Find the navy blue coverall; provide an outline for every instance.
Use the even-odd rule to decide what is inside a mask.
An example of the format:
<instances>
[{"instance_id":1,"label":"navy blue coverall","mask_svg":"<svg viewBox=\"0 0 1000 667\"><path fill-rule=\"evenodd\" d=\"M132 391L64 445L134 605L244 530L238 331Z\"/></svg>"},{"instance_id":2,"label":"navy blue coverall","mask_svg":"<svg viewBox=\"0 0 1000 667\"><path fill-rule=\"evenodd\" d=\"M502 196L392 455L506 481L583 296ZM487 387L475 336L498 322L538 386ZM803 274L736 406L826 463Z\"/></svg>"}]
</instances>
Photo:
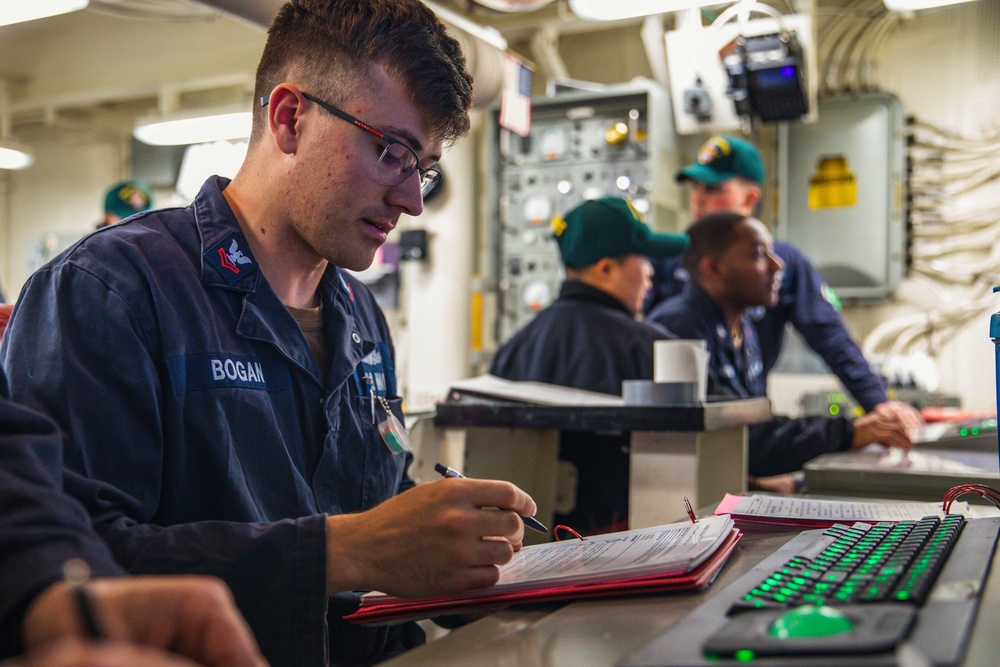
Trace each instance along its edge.
<instances>
[{"instance_id":1,"label":"navy blue coverall","mask_svg":"<svg viewBox=\"0 0 1000 667\"><path fill-rule=\"evenodd\" d=\"M86 510L62 491L62 436L52 421L37 412L9 401L5 378L0 371L0 659L19 654L23 649L23 617L32 600L50 585L62 579L62 564L72 558L80 558L89 563L93 576L114 576L123 574L124 570L114 562L108 548L92 530Z\"/></svg>"},{"instance_id":2,"label":"navy blue coverall","mask_svg":"<svg viewBox=\"0 0 1000 667\"><path fill-rule=\"evenodd\" d=\"M674 337L659 327L638 321L621 302L607 293L578 281L567 280L563 283L557 300L541 312L499 349L489 373L511 380L543 382L621 396L623 380L653 379L653 345L654 341ZM556 516L556 520L588 534L627 528L629 467L629 434L616 434L564 431L561 436L559 458L574 465L577 472L577 500L575 509L567 514Z\"/></svg>"},{"instance_id":3,"label":"navy blue coverall","mask_svg":"<svg viewBox=\"0 0 1000 667\"><path fill-rule=\"evenodd\" d=\"M841 317L824 294L828 289L818 271L800 251L787 242L774 241L774 251L784 262L785 268L779 292L779 301L774 307L764 310L763 315L754 319L754 325L759 335L761 357L765 379L777 362L784 340L787 323L791 323L866 411L887 400L884 383L872 370L846 328ZM681 293L689 278L678 258L654 261L653 287L646 301L645 310L649 312L658 304Z\"/></svg>"},{"instance_id":4,"label":"navy blue coverall","mask_svg":"<svg viewBox=\"0 0 1000 667\"><path fill-rule=\"evenodd\" d=\"M721 310L708 294L694 283L688 283L681 294L659 304L648 313L647 320L667 328L683 339L705 339L709 356L708 394L742 398L766 396L766 377L756 330L745 315L741 322L743 338L741 347L736 347ZM774 416L771 421L749 426L749 474L753 476L769 476L799 470L805 462L823 453L845 451L850 448L854 433L852 423L844 417L806 417L795 419Z\"/></svg>"},{"instance_id":5,"label":"navy blue coverall","mask_svg":"<svg viewBox=\"0 0 1000 667\"><path fill-rule=\"evenodd\" d=\"M412 455L392 455L372 422L368 387L386 398L401 419L390 334L381 311L364 285L330 265L320 283L326 339L333 358L330 368L321 370L299 326L260 272L235 217L222 194L227 179L209 178L190 207L145 212L89 235L31 276L15 309L0 352L14 398L49 415L72 438L66 449L66 489L88 509L96 528L120 563L134 574L189 573L215 575L229 584L265 655L273 665L323 665L329 653L332 664L365 662L423 641L416 625L371 628L348 625L338 618L357 607L357 593L326 597L326 515L364 511L413 485L406 471Z\"/></svg>"},{"instance_id":6,"label":"navy blue coverall","mask_svg":"<svg viewBox=\"0 0 1000 667\"><path fill-rule=\"evenodd\" d=\"M653 379L653 343L657 340L674 337L657 326L638 321L619 300L605 292L578 281L567 280L562 284L557 300L539 313L500 348L493 361L490 373L510 380L543 382L621 396L623 380Z\"/></svg>"}]
</instances>

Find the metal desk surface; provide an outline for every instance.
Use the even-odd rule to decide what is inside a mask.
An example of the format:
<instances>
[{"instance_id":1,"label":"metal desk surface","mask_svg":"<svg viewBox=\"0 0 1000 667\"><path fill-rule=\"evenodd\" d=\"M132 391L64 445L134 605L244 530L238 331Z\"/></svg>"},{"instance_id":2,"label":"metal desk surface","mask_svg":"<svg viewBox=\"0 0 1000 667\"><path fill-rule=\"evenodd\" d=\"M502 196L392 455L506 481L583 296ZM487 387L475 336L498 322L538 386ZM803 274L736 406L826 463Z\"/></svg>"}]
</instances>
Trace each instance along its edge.
<instances>
[{"instance_id":1,"label":"metal desk surface","mask_svg":"<svg viewBox=\"0 0 1000 667\"><path fill-rule=\"evenodd\" d=\"M996 435L949 442L947 446L933 441L918 443L908 454L901 454L899 450L872 446L864 450L821 455L804 465L805 482L811 493L842 496L882 497L889 495L896 499L928 501L940 500L949 488L966 483L980 483L1000 489L1000 473L998 467Z\"/></svg>"},{"instance_id":2,"label":"metal desk surface","mask_svg":"<svg viewBox=\"0 0 1000 667\"><path fill-rule=\"evenodd\" d=\"M383 664L393 667L438 667L442 665L473 665L480 667L609 667L645 645L704 601L721 590L796 535L795 531L764 533L747 533L718 579L706 592L624 597L546 606L524 606L495 612L424 646ZM965 667L996 667L1000 653L1000 633L995 620L1000 617L1000 577L996 552L965 661Z\"/></svg>"}]
</instances>

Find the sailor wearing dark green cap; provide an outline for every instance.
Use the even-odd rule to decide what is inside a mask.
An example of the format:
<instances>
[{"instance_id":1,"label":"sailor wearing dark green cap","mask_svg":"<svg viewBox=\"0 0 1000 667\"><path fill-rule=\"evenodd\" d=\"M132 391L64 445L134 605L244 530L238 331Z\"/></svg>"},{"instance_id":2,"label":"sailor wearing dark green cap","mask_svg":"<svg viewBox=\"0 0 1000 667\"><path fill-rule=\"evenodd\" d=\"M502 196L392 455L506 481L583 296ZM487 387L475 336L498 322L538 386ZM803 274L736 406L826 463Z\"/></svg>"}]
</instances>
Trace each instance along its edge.
<instances>
[{"instance_id":1,"label":"sailor wearing dark green cap","mask_svg":"<svg viewBox=\"0 0 1000 667\"><path fill-rule=\"evenodd\" d=\"M690 180L716 186L735 178L741 178L759 185L765 180L765 173L760 154L752 144L740 138L728 136L715 136L708 140L700 149L695 162L680 170L676 178L678 182Z\"/></svg>"},{"instance_id":2,"label":"sailor wearing dark green cap","mask_svg":"<svg viewBox=\"0 0 1000 667\"><path fill-rule=\"evenodd\" d=\"M661 259L677 256L687 248L688 240L684 235L655 233L646 225L630 202L617 197L605 197L584 202L551 223L566 274L558 299L515 335L499 350L490 372L506 379L538 381L619 395L623 379L652 379L653 341L670 336L665 330L636 320L650 285L651 268L649 258Z\"/></svg>"},{"instance_id":3,"label":"sailor wearing dark green cap","mask_svg":"<svg viewBox=\"0 0 1000 667\"><path fill-rule=\"evenodd\" d=\"M785 338L786 324L792 324L806 342L838 377L865 411L870 411L881 405L890 406L903 413L901 418L911 425L918 422L914 414L902 406L888 400L883 381L870 367L845 325L838 311L840 304L815 267L801 251L787 242L774 240L774 251L785 266L777 305L755 313L755 326L758 332L765 377L776 364ZM694 161L676 173L676 181L690 183L689 200L691 219L697 220L710 213L729 211L752 217L762 196L765 171L759 152L751 143L739 137L721 135L712 137L701 146ZM644 308L648 314L657 305L680 294L690 278L678 260L654 263L653 286Z\"/></svg>"},{"instance_id":4,"label":"sailor wearing dark green cap","mask_svg":"<svg viewBox=\"0 0 1000 667\"><path fill-rule=\"evenodd\" d=\"M568 212L563 219L556 218L553 222L553 231L559 247L563 264L568 268L578 268L593 265L603 258L617 258L632 255L657 259L673 257L683 253L687 246L687 238L683 235L653 233L642 220L640 214L629 201L615 197L605 197L585 202Z\"/></svg>"},{"instance_id":5,"label":"sailor wearing dark green cap","mask_svg":"<svg viewBox=\"0 0 1000 667\"><path fill-rule=\"evenodd\" d=\"M704 143L698 152L695 162L681 169L676 176L677 182L687 182L690 186L689 201L692 219L696 220L708 213L718 210L733 210L751 216L762 196L762 188L765 178L765 170L759 153L753 145L741 138L729 136L714 136Z\"/></svg>"},{"instance_id":6,"label":"sailor wearing dark green cap","mask_svg":"<svg viewBox=\"0 0 1000 667\"><path fill-rule=\"evenodd\" d=\"M117 183L108 190L105 196L103 221L97 227L102 227L114 224L134 214L148 210L152 207L152 191L149 185L139 180L132 179Z\"/></svg>"},{"instance_id":7,"label":"sailor wearing dark green cap","mask_svg":"<svg viewBox=\"0 0 1000 667\"><path fill-rule=\"evenodd\" d=\"M666 258L682 254L689 244L686 235L652 233L631 203L619 198L608 197L586 201L551 223L567 275L556 301L513 336L498 352L489 372L506 379L543 382L621 396L623 380L653 379L653 345L656 340L675 337L663 328L636 320L650 283L650 258ZM591 534L627 528L629 463L628 435L567 432L562 437L558 459L577 470L577 502L570 514L556 514L557 522L583 527Z\"/></svg>"},{"instance_id":8,"label":"sailor wearing dark green cap","mask_svg":"<svg viewBox=\"0 0 1000 667\"><path fill-rule=\"evenodd\" d=\"M752 317L759 344L764 381L778 360L785 336L786 324L792 324L806 342L838 377L864 411L886 414L905 431L912 431L920 422L919 413L909 406L888 399L882 379L872 370L838 313L839 303L815 267L801 251L787 242L773 241L773 252L784 263L784 269L777 302L769 307L753 309ZM690 214L697 221L709 214L729 211L752 217L762 194L765 172L759 152L750 142L734 136L713 136L701 146L694 162L677 172L676 181L690 183ZM645 307L648 317L657 318L664 309L677 310L678 302L689 295L686 285L692 280L680 262L670 260L655 264L652 290Z\"/></svg>"}]
</instances>

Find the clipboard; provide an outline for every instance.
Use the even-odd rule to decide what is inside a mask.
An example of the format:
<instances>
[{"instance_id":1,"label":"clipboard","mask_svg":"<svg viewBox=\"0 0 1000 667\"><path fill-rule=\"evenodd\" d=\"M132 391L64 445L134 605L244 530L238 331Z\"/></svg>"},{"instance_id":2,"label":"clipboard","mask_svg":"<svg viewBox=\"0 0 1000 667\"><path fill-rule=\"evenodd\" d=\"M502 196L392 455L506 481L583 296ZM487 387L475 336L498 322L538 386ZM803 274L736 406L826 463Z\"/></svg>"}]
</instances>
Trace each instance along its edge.
<instances>
[{"instance_id":1,"label":"clipboard","mask_svg":"<svg viewBox=\"0 0 1000 667\"><path fill-rule=\"evenodd\" d=\"M511 562L501 568L501 581L496 585L455 595L432 598L408 599L373 592L363 596L360 610L343 618L352 623L378 624L428 618L442 614L499 608L509 605L648 593L697 590L711 584L739 542L741 534L729 517L709 517L694 523L681 523L596 536L582 541L572 540L524 547ZM530 563L542 559L550 559L544 575L533 572Z\"/></svg>"}]
</instances>

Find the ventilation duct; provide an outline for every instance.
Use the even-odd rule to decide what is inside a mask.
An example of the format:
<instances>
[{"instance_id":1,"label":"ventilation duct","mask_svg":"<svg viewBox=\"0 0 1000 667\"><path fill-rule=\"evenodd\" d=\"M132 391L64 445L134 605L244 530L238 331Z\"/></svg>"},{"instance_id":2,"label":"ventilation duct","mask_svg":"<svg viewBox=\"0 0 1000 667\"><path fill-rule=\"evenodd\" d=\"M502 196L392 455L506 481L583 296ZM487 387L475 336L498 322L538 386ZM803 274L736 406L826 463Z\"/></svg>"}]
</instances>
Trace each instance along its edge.
<instances>
[{"instance_id":1,"label":"ventilation duct","mask_svg":"<svg viewBox=\"0 0 1000 667\"><path fill-rule=\"evenodd\" d=\"M474 80L474 107L485 107L499 102L502 89L506 43L497 31L478 25L461 15L439 6L432 2L425 2L449 28L461 45ZM261 28L267 29L284 0L193 0L198 4L210 7Z\"/></svg>"}]
</instances>

